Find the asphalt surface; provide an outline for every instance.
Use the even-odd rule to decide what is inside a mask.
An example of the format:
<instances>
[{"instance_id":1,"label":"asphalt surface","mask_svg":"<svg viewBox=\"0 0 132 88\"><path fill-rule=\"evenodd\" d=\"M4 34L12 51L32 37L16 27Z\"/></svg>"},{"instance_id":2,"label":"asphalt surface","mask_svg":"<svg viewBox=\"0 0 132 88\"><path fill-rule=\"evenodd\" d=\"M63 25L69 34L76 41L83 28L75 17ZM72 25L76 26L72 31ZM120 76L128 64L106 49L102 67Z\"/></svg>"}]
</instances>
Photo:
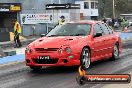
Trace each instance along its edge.
<instances>
[{"instance_id":1,"label":"asphalt surface","mask_svg":"<svg viewBox=\"0 0 132 88\"><path fill-rule=\"evenodd\" d=\"M76 77L78 76L78 68L76 67L48 67L44 68L40 71L35 72L31 70L27 67L26 68L25 63L19 63L14 65L8 66L0 67L0 88L102 88L97 86L99 85L95 84L87 84L83 86L79 86L76 81ZM113 61L108 60L92 63L91 67L87 71L88 74L112 74L110 73L117 74L121 74L127 72L131 69L132 69L132 42L128 42L130 43L125 43L123 46L123 52L120 57L120 59Z\"/></svg>"}]
</instances>

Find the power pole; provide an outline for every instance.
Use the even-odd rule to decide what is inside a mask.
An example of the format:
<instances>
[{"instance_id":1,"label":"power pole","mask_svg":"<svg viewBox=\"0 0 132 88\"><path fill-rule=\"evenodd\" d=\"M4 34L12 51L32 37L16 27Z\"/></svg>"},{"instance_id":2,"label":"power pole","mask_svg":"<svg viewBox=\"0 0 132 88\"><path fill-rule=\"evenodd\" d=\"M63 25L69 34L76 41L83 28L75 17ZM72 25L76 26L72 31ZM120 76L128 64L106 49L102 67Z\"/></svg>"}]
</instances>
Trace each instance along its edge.
<instances>
[{"instance_id":1,"label":"power pole","mask_svg":"<svg viewBox=\"0 0 132 88\"><path fill-rule=\"evenodd\" d=\"M113 0L113 18L115 18L115 0Z\"/></svg>"}]
</instances>

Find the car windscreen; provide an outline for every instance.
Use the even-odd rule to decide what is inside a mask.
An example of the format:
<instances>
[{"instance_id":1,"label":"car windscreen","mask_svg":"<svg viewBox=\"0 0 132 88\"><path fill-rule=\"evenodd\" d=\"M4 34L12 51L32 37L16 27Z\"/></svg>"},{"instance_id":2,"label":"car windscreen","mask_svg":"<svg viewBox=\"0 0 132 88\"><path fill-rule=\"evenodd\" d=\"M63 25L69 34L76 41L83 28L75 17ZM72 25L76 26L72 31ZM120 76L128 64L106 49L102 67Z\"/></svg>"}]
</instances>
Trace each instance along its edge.
<instances>
[{"instance_id":1,"label":"car windscreen","mask_svg":"<svg viewBox=\"0 0 132 88\"><path fill-rule=\"evenodd\" d=\"M89 34L91 27L91 25L89 24L81 24L77 23L79 24L75 23L74 24L70 24L60 25L57 26L49 32L46 36L85 36Z\"/></svg>"}]
</instances>

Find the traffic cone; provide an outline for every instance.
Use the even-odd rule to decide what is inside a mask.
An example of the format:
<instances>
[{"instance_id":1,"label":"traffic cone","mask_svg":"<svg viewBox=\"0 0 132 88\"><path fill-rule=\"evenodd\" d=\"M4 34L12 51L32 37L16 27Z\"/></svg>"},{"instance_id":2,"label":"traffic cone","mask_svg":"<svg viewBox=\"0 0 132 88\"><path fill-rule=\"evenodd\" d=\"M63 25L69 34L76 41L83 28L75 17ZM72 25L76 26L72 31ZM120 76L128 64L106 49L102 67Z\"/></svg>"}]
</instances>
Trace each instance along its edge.
<instances>
[{"instance_id":1,"label":"traffic cone","mask_svg":"<svg viewBox=\"0 0 132 88\"><path fill-rule=\"evenodd\" d=\"M126 26L124 29L124 32L128 32L128 28Z\"/></svg>"}]
</instances>

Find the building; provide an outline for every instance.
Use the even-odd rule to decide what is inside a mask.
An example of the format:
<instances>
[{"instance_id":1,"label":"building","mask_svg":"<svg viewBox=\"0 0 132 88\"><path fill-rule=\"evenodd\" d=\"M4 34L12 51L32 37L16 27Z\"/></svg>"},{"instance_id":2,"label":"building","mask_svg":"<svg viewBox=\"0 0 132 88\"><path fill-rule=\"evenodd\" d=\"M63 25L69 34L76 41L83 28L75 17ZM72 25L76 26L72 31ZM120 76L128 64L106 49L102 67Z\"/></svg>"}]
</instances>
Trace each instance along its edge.
<instances>
[{"instance_id":1,"label":"building","mask_svg":"<svg viewBox=\"0 0 132 88\"><path fill-rule=\"evenodd\" d=\"M98 10L98 0L79 0L74 2L77 4L80 4L81 8L80 9L81 19L86 19L84 20L88 19L90 20L93 19L93 20L98 18L99 15Z\"/></svg>"},{"instance_id":2,"label":"building","mask_svg":"<svg viewBox=\"0 0 132 88\"><path fill-rule=\"evenodd\" d=\"M47 33L47 25L46 23L34 24L22 24L22 20L25 21L21 18L21 14L50 14L48 13L52 14L53 12L56 13L67 13L70 11L68 10L61 11L55 10L56 11L51 10L47 11L46 8L46 4L53 4L51 3L58 4L75 3L80 4L81 6L80 12L78 11L80 18L80 13L82 14L83 18L84 19L97 18L98 14L97 4L98 4L97 0L0 0L0 33L4 34L4 32L13 32L13 28L15 20L19 21L21 25L22 29L22 35L27 36L34 35L39 35L43 33ZM53 17L53 19L56 19L56 17ZM74 13L73 16L75 15Z\"/></svg>"}]
</instances>

